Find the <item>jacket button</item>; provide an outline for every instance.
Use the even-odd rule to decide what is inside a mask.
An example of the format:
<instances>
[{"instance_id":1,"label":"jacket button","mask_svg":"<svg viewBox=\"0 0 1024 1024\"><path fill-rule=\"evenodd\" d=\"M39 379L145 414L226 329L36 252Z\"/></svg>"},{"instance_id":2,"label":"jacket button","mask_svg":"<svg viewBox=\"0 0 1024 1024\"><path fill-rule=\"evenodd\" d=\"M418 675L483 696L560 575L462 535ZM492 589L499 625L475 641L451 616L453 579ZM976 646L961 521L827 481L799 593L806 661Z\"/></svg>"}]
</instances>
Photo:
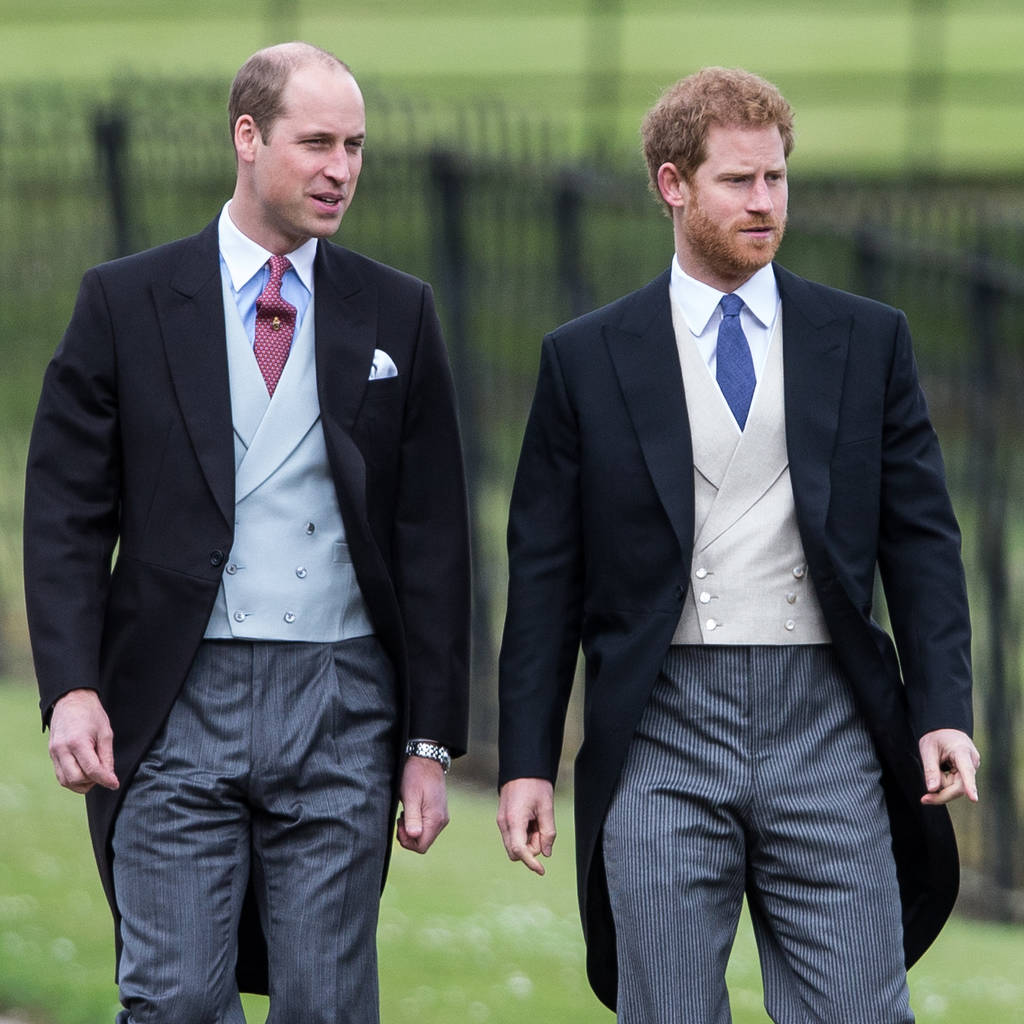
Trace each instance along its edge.
<instances>
[{"instance_id":1,"label":"jacket button","mask_svg":"<svg viewBox=\"0 0 1024 1024\"><path fill-rule=\"evenodd\" d=\"M225 557L224 552L218 549L214 549L210 554L209 560L212 567L219 567L224 561Z\"/></svg>"}]
</instances>

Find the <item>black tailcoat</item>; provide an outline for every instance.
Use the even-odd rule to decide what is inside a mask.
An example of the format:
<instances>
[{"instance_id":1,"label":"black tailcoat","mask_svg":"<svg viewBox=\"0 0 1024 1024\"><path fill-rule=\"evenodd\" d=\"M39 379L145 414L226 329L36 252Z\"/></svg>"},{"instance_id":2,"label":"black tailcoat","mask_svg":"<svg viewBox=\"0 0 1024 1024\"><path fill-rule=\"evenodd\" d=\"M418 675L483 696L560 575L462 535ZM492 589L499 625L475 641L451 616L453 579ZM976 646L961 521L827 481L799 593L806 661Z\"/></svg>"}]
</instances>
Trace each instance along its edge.
<instances>
[{"instance_id":1,"label":"black tailcoat","mask_svg":"<svg viewBox=\"0 0 1024 1024\"><path fill-rule=\"evenodd\" d=\"M575 769L578 880L591 984L603 1002L614 1007L617 981L614 936L599 842L602 824L633 733L668 650L687 593L694 536L693 457L666 273L636 292L560 328L544 339L537 389L523 444L509 522L510 588L501 660L501 779L556 776L566 708L580 643L585 656L584 738ZM952 908L958 885L957 853L947 811L920 805L924 787L916 737L940 726L971 730L970 635L959 533L948 497L941 456L918 380L906 318L894 308L806 281L776 266L783 316L786 436L798 525L810 574L842 668L873 738L881 762L904 911L906 960L912 964L932 941ZM895 643L871 617L876 565L881 572Z\"/></svg>"},{"instance_id":2,"label":"black tailcoat","mask_svg":"<svg viewBox=\"0 0 1024 1024\"><path fill-rule=\"evenodd\" d=\"M116 919L109 844L120 798L174 702L205 631L233 537L235 469L217 221L195 236L92 269L85 275L69 327L46 374L29 450L24 534L27 609L43 714L64 692L79 687L96 688L112 722L119 793L95 787L86 797L95 856ZM447 359L429 285L323 240L313 264L317 386L327 450L355 571L377 634L396 668L400 696L398 740L412 733L464 752L467 730L469 567L466 501L453 391ZM258 923L250 919L242 930L239 975L243 988L265 991L265 959ZM368 384L374 348L385 350L397 366L398 376ZM396 783L402 751L395 745Z\"/></svg>"}]
</instances>

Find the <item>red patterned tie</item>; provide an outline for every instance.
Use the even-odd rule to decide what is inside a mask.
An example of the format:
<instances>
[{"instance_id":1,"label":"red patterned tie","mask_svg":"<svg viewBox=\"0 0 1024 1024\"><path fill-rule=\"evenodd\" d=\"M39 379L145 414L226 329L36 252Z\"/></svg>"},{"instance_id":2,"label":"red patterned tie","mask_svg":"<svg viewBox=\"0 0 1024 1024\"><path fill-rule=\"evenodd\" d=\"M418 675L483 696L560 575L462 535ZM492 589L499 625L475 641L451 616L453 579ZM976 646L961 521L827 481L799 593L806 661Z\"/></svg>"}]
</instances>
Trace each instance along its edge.
<instances>
[{"instance_id":1,"label":"red patterned tie","mask_svg":"<svg viewBox=\"0 0 1024 1024\"><path fill-rule=\"evenodd\" d=\"M296 308L282 298L280 288L283 275L291 266L290 261L285 257L273 254L268 262L270 269L270 279L256 301L256 320L254 350L257 363L264 377L269 394L273 396L288 356L293 336L296 317Z\"/></svg>"}]
</instances>

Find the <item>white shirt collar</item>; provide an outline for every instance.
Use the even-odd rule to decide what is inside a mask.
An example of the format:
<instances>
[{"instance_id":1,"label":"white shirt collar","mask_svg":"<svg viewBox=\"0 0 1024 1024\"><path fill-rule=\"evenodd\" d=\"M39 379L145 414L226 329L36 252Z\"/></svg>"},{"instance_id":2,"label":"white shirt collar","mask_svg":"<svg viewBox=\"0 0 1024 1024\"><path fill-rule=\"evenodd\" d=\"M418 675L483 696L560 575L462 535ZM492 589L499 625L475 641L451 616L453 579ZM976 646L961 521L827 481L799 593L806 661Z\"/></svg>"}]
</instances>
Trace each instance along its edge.
<instances>
[{"instance_id":1,"label":"white shirt collar","mask_svg":"<svg viewBox=\"0 0 1024 1024\"><path fill-rule=\"evenodd\" d=\"M229 215L230 199L222 209L218 225L220 253L228 270L236 293L263 268L272 254L240 231ZM317 244L317 238L310 238L293 252L286 254L299 279L311 294L313 289L313 266Z\"/></svg>"},{"instance_id":2,"label":"white shirt collar","mask_svg":"<svg viewBox=\"0 0 1024 1024\"><path fill-rule=\"evenodd\" d=\"M677 256L673 256L671 271L670 292L683 314L690 331L697 337L703 334L717 309L724 293L686 274L680 266ZM780 299L772 265L768 264L759 270L735 291L743 300L748 309L765 329L770 328L774 322Z\"/></svg>"}]
</instances>

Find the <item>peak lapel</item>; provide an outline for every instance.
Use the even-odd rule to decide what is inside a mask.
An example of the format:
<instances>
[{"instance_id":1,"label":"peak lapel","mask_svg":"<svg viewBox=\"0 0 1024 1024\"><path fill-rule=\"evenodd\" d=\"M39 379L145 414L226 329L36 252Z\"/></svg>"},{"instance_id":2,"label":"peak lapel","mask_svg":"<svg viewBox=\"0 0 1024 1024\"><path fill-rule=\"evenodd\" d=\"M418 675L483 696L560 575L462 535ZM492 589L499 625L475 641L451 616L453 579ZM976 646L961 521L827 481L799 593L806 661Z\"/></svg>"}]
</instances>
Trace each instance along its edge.
<instances>
[{"instance_id":1,"label":"peak lapel","mask_svg":"<svg viewBox=\"0 0 1024 1024\"><path fill-rule=\"evenodd\" d=\"M311 385L314 379L314 319L307 315L296 337L273 398L265 407L265 413L237 470L235 485L235 502L239 503L276 471L289 456L302 442L320 416L315 388ZM263 389L260 399L264 393L262 376L258 384Z\"/></svg>"},{"instance_id":2,"label":"peak lapel","mask_svg":"<svg viewBox=\"0 0 1024 1024\"><path fill-rule=\"evenodd\" d=\"M717 496L697 536L696 546L699 551L713 542L751 508L776 481L787 466L784 419L779 414L783 393L783 355L782 333L777 325L757 387L746 426L735 448ZM730 425L736 425L730 414Z\"/></svg>"},{"instance_id":3,"label":"peak lapel","mask_svg":"<svg viewBox=\"0 0 1024 1024\"><path fill-rule=\"evenodd\" d=\"M217 222L215 221L183 246L181 261L168 282L154 282L153 296L175 393L198 460L217 503L228 525L234 520L234 469L230 393L221 279L219 267Z\"/></svg>"},{"instance_id":4,"label":"peak lapel","mask_svg":"<svg viewBox=\"0 0 1024 1024\"><path fill-rule=\"evenodd\" d=\"M669 293L669 275L667 271L637 293L618 325L605 325L605 338L648 470L683 551L689 551L693 542L693 456L682 377L672 320Z\"/></svg>"},{"instance_id":5,"label":"peak lapel","mask_svg":"<svg viewBox=\"0 0 1024 1024\"><path fill-rule=\"evenodd\" d=\"M689 337L689 331L682 313L673 305L673 321L683 378L688 419L694 452L694 469L716 490L722 486L740 439L739 428L716 382L712 377L696 345Z\"/></svg>"},{"instance_id":6,"label":"peak lapel","mask_svg":"<svg viewBox=\"0 0 1024 1024\"><path fill-rule=\"evenodd\" d=\"M776 276L782 300L784 331L784 356L786 431L794 498L806 545L810 536L823 537L830 494L830 464L834 447L851 329L849 315L837 315L814 285L776 266ZM806 535L808 527L815 532Z\"/></svg>"},{"instance_id":7,"label":"peak lapel","mask_svg":"<svg viewBox=\"0 0 1024 1024\"><path fill-rule=\"evenodd\" d=\"M321 241L318 248L315 269L316 368L321 414L329 427L339 427L345 435L350 433L367 386L377 339L377 293L375 288L363 280L343 249Z\"/></svg>"}]
</instances>

